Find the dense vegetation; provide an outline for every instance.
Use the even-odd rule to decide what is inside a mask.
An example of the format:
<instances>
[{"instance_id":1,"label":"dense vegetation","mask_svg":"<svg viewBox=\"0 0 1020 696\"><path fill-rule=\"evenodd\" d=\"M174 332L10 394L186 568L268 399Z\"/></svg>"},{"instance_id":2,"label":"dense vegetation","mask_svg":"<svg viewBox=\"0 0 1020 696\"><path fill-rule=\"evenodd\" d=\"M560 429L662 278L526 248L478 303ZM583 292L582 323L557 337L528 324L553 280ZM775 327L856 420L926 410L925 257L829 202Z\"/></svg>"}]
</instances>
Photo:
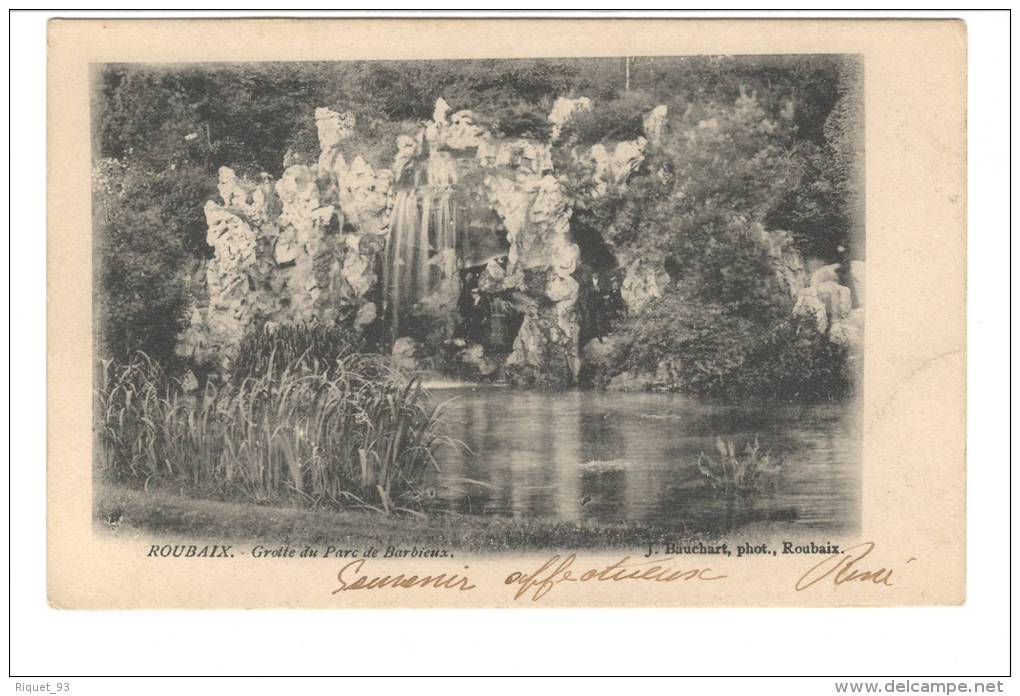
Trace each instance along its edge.
<instances>
[{"instance_id":1,"label":"dense vegetation","mask_svg":"<svg viewBox=\"0 0 1020 696\"><path fill-rule=\"evenodd\" d=\"M579 239L598 238L610 251L589 259L593 268L608 264L610 273L619 259L640 259L668 276L663 296L631 312L611 328L613 354L588 370L587 379L598 386L625 372L655 374L660 387L693 393L803 400L840 399L853 392L853 366L845 349L834 345L801 320L790 316L791 293L776 273L764 237L767 229L790 229L793 246L804 258L816 257L828 263L848 258L853 244L852 233L859 197L852 153L856 131L841 100L822 124L820 144L804 138L792 102L771 114L761 96L741 85L733 102L707 101L688 105L622 188L605 194L584 185L592 180L568 154L559 158L567 182L582 182L573 188L572 230ZM619 132L634 127L618 101L594 108L566 130L582 143L587 128Z\"/></svg>"},{"instance_id":2,"label":"dense vegetation","mask_svg":"<svg viewBox=\"0 0 1020 696\"><path fill-rule=\"evenodd\" d=\"M346 145L380 164L388 161L401 128L430 118L436 97L443 96L454 110L470 107L493 133L543 138L550 132L546 116L557 96L589 96L595 107L565 124L557 154L558 171L567 186L587 180L571 168L570 149L636 137L642 130L641 116L657 103L669 106L670 119L663 142L651 150L624 192L599 197L579 186L570 191L575 207L571 230L583 248L582 274L618 279L620 257L655 259L671 279L664 298L628 315L613 298L589 297L614 311L596 308L584 334L615 336L612 359L586 375L590 384L604 384L623 371L667 371L670 388L709 394L760 394L795 399L839 398L851 390L851 368L844 352L789 318L790 295L778 286L759 245L744 243L762 229L788 229L800 254L830 262L860 254L854 234L862 199L857 168L856 62L832 56L630 58L628 82L623 59L484 61L221 64L186 67L107 65L98 70L94 118L96 170L94 208L98 237L96 266L103 299L100 314L101 353L128 364L139 349L173 372L175 338L187 321L191 279L209 253L201 205L215 194L216 169L226 163L246 175L280 175L285 163L313 160L317 150L312 111L320 105L356 113L358 135Z\"/></svg>"},{"instance_id":3,"label":"dense vegetation","mask_svg":"<svg viewBox=\"0 0 1020 696\"><path fill-rule=\"evenodd\" d=\"M104 361L98 379L96 410L98 421L100 472L108 480L128 485L186 491L199 497L256 502L294 502L315 507L376 509L384 512L421 510L426 504L439 467L433 455L441 446L456 446L439 432L441 405L434 404L417 379L401 373L380 357L352 352L342 337L321 327L296 327L273 333L261 331L249 337L230 377L222 384L175 378L145 354L137 353L130 362ZM326 363L312 354L320 347L334 352Z\"/></svg>"}]
</instances>

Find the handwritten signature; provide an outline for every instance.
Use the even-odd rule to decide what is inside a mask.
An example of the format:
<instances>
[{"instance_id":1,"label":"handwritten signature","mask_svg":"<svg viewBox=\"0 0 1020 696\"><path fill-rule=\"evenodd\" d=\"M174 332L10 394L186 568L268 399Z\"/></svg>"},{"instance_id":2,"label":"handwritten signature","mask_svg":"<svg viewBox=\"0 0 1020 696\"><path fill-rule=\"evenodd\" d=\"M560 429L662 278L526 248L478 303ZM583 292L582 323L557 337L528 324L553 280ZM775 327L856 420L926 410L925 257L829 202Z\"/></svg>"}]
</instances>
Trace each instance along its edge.
<instances>
[{"instance_id":1,"label":"handwritten signature","mask_svg":"<svg viewBox=\"0 0 1020 696\"><path fill-rule=\"evenodd\" d=\"M865 542L845 549L840 553L828 556L805 572L795 584L795 591L804 591L829 578L837 586L851 582L868 583L883 587L893 586L892 578L894 569L890 567L882 567L867 569L861 563L875 548L875 542ZM906 563L916 560L912 557Z\"/></svg>"},{"instance_id":2,"label":"handwritten signature","mask_svg":"<svg viewBox=\"0 0 1020 696\"><path fill-rule=\"evenodd\" d=\"M710 568L677 569L667 564L674 557L668 557L654 561L631 561L631 557L627 556L607 566L587 569L582 572L572 569L577 557L573 553L565 557L555 555L546 561L537 569L531 572L514 571L503 580L505 585L518 585L514 599L520 599L531 593L531 601L538 601L547 595L557 584L565 582L594 582L645 581L668 583L683 580L712 581L724 579L726 575L717 574Z\"/></svg>"}]
</instances>

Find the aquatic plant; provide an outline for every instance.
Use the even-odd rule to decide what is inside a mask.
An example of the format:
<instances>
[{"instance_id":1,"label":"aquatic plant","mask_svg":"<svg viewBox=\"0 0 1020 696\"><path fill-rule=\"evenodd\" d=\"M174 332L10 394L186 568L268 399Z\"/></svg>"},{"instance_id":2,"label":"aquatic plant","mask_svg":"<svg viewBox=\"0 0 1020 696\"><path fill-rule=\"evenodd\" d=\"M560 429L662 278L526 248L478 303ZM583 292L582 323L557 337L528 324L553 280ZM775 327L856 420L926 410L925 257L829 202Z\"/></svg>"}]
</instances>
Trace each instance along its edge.
<instances>
[{"instance_id":1,"label":"aquatic plant","mask_svg":"<svg viewBox=\"0 0 1020 696\"><path fill-rule=\"evenodd\" d=\"M716 440L716 449L720 457L716 461L701 451L698 460L698 470L711 486L716 494L729 498L750 498L770 488L775 488L782 464L781 460L773 465L771 455L767 452L762 452L757 435L753 441L747 444L742 453L738 454L733 440L724 440L718 436Z\"/></svg>"},{"instance_id":2,"label":"aquatic plant","mask_svg":"<svg viewBox=\"0 0 1020 696\"><path fill-rule=\"evenodd\" d=\"M354 354L341 357L328 369L307 360L307 352L279 367L274 354L265 362L266 372L217 385L211 381L190 393L183 381L166 374L159 364L140 353L130 363L102 362L96 382L96 429L100 472L109 479L148 486L163 484L193 495L221 498L239 497L259 503L296 499L314 507L369 508L387 513L420 511L430 479L438 470L435 450L452 442L440 432L442 404L435 404L419 381L395 369L381 356Z\"/></svg>"}]
</instances>

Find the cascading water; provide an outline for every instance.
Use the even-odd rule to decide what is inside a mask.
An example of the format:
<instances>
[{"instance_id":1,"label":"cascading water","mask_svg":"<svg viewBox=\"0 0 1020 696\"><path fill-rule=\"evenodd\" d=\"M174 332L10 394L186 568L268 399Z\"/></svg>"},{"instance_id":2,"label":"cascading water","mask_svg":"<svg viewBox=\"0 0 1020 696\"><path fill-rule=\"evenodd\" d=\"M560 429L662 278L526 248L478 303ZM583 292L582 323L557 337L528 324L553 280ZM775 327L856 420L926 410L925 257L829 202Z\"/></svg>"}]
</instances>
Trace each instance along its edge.
<instances>
[{"instance_id":1,"label":"cascading water","mask_svg":"<svg viewBox=\"0 0 1020 696\"><path fill-rule=\"evenodd\" d=\"M456 273L457 222L455 206L451 205L450 198L457 176L456 162L447 152L433 151L422 166L416 168L409 186L397 190L392 211L383 281L385 310L389 313L391 341L400 337L408 316L413 314L415 306L435 290L438 284Z\"/></svg>"}]
</instances>

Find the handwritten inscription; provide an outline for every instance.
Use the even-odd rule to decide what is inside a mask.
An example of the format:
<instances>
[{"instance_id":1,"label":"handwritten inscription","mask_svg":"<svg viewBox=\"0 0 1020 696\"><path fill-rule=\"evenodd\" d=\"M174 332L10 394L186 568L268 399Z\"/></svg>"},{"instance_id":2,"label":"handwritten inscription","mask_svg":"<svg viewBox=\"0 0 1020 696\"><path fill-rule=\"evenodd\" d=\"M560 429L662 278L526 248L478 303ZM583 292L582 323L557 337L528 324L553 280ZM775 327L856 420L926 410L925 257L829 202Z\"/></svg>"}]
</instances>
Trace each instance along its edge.
<instances>
[{"instance_id":1,"label":"handwritten inscription","mask_svg":"<svg viewBox=\"0 0 1020 696\"><path fill-rule=\"evenodd\" d=\"M635 581L658 583L719 581L729 577L709 567L678 567L676 556L645 560L625 556L610 564L581 567L574 553L565 556L553 555L533 570L514 571L504 578L503 584L513 590L515 600L527 599L535 603L547 596L561 583L590 583ZM864 542L827 556L810 567L795 583L795 591L805 591L824 582L839 586L849 583L862 583L884 588L893 586L894 568L887 565L878 566L870 557L875 548L874 542ZM394 574L373 574L367 570L368 559L358 559L345 564L337 574L337 585L332 594L364 590L435 590L464 592L476 589L477 585L463 572L446 572L422 575L406 572ZM911 557L907 563L917 560Z\"/></svg>"},{"instance_id":2,"label":"handwritten inscription","mask_svg":"<svg viewBox=\"0 0 1020 696\"><path fill-rule=\"evenodd\" d=\"M582 572L572 569L577 557L573 553L565 557L556 555L546 561L534 572L516 571L506 577L504 584L517 587L514 599L520 599L530 594L531 601L537 601L548 595L555 586L564 582L601 582L642 581L665 583L680 581L715 581L728 577L717 573L708 568L679 569L667 564L675 558L669 557L653 561L633 561L627 556L607 566L586 569Z\"/></svg>"},{"instance_id":3,"label":"handwritten inscription","mask_svg":"<svg viewBox=\"0 0 1020 696\"><path fill-rule=\"evenodd\" d=\"M893 587L893 567L875 567L870 563L862 563L875 548L875 542L864 542L845 549L840 553L835 553L825 558L813 566L799 578L795 585L796 591L804 591L827 579L837 586L849 583L869 583L882 587ZM916 559L910 558L907 563Z\"/></svg>"},{"instance_id":4,"label":"handwritten inscription","mask_svg":"<svg viewBox=\"0 0 1020 696\"><path fill-rule=\"evenodd\" d=\"M359 590L400 589L422 589L453 590L462 592L472 590L476 587L466 575L441 573L434 575L403 574L375 576L362 574L367 560L361 559L347 564L341 568L337 576L338 587L332 591L333 595L343 592ZM469 567L464 565L465 571Z\"/></svg>"}]
</instances>

